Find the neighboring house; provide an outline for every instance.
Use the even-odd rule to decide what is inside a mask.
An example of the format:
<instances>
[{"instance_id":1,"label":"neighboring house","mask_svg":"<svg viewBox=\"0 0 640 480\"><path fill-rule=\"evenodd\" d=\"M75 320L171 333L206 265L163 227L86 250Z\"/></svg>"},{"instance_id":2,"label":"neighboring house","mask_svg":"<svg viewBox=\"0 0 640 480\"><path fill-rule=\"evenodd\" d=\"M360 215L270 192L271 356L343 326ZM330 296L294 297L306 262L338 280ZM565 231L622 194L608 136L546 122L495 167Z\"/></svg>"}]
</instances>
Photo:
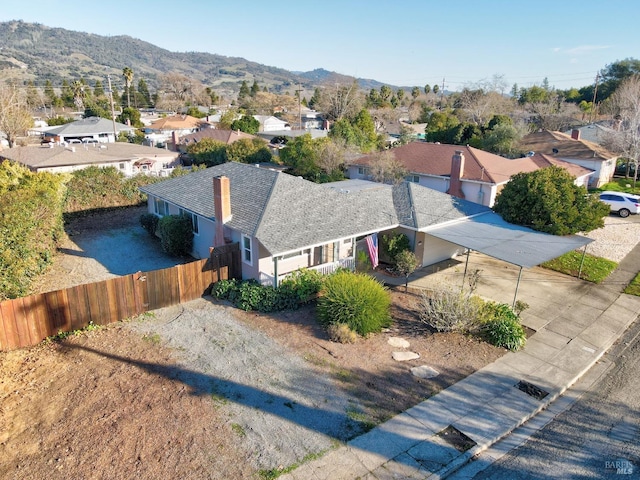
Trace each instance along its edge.
<instances>
[{"instance_id":1,"label":"neighboring house","mask_svg":"<svg viewBox=\"0 0 640 480\"><path fill-rule=\"evenodd\" d=\"M145 138L154 145L161 144L170 144L175 148L179 137L194 133L204 128L212 126L204 120L187 115L175 115L159 119L144 128Z\"/></svg>"},{"instance_id":2,"label":"neighboring house","mask_svg":"<svg viewBox=\"0 0 640 480\"><path fill-rule=\"evenodd\" d=\"M231 162L140 188L148 197L148 210L157 215L182 214L191 217L194 234L192 255L197 258L208 258L212 247L235 243L239 244L242 261L242 275L244 279L257 279L264 284L276 284L287 274L303 267L329 272L340 266L354 268L356 241L370 234L395 231L407 234L413 249L422 265L429 265L455 256L464 250L466 241L456 230L473 227L483 241L491 241L486 248L480 246L480 251L498 252L491 255L505 260L511 251L518 262L521 257L527 257L521 265L532 266L571 250L587 243L582 237L556 237L507 224L487 207L408 182L392 185L361 181L349 181L332 184L316 184L295 176L251 165Z\"/></svg>"},{"instance_id":3,"label":"neighboring house","mask_svg":"<svg viewBox=\"0 0 640 480\"><path fill-rule=\"evenodd\" d=\"M40 146L17 147L0 151L0 159L7 159L20 164L35 172L44 172L63 173L83 169L91 166L102 167L114 167L128 176L140 173L161 176L167 176L175 166L179 165L178 154L164 149L120 142L107 144L74 144L66 146L52 144Z\"/></svg>"},{"instance_id":4,"label":"neighboring house","mask_svg":"<svg viewBox=\"0 0 640 480\"><path fill-rule=\"evenodd\" d=\"M178 150L183 153L184 153L189 145L197 143L204 138L207 138L229 145L240 139L245 139L249 140L259 138L255 136L241 131L213 129L214 128L207 128L194 133L182 136L178 139Z\"/></svg>"},{"instance_id":5,"label":"neighboring house","mask_svg":"<svg viewBox=\"0 0 640 480\"><path fill-rule=\"evenodd\" d=\"M130 133L135 131L135 128L127 125L110 120L98 117L90 117L54 127L47 127L40 129L34 128L33 131L41 130L44 141L49 141L53 143L61 143L73 141L77 141L81 142L90 139L102 143L116 143L116 138L114 135L114 129L117 135L121 132Z\"/></svg>"},{"instance_id":6,"label":"neighboring house","mask_svg":"<svg viewBox=\"0 0 640 480\"><path fill-rule=\"evenodd\" d=\"M549 131L545 130L527 135L521 140L520 145L523 150L542 154L551 155L562 160L593 170L594 174L589 178L589 187L597 188L611 181L614 174L618 156L597 144L581 139L579 130L574 130L571 136L555 131Z\"/></svg>"},{"instance_id":7,"label":"neighboring house","mask_svg":"<svg viewBox=\"0 0 640 480\"><path fill-rule=\"evenodd\" d=\"M260 123L259 132L265 132L282 131L291 130L291 127L289 123L285 121L273 116L261 115L252 115Z\"/></svg>"},{"instance_id":8,"label":"neighboring house","mask_svg":"<svg viewBox=\"0 0 640 480\"><path fill-rule=\"evenodd\" d=\"M570 130L563 132L565 135L590 142L600 145L614 134L615 132L611 125L611 121L606 121L602 122L594 123L574 128Z\"/></svg>"},{"instance_id":9,"label":"neighboring house","mask_svg":"<svg viewBox=\"0 0 640 480\"><path fill-rule=\"evenodd\" d=\"M533 171L553 165L565 168L574 178L577 185L586 185L593 171L558 159L548 155L539 154L515 159L509 159L471 147L421 142L412 142L406 145L389 150L398 162L407 172L406 180L486 206L492 207L498 194L514 174ZM372 179L371 163L375 161L375 156L365 156L350 161L348 167L348 177L354 179Z\"/></svg>"}]
</instances>

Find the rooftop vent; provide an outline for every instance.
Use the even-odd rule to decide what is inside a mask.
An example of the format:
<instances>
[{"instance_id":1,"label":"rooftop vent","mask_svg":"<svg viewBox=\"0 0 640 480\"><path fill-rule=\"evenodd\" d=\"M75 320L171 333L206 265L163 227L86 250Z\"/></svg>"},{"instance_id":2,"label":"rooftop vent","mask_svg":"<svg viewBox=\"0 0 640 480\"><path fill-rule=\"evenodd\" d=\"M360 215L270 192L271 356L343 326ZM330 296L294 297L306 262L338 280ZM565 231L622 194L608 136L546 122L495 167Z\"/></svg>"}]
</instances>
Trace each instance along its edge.
<instances>
[{"instance_id":1,"label":"rooftop vent","mask_svg":"<svg viewBox=\"0 0 640 480\"><path fill-rule=\"evenodd\" d=\"M526 156L529 157L531 157L535 155L535 152L534 151L531 151L527 152Z\"/></svg>"}]
</instances>

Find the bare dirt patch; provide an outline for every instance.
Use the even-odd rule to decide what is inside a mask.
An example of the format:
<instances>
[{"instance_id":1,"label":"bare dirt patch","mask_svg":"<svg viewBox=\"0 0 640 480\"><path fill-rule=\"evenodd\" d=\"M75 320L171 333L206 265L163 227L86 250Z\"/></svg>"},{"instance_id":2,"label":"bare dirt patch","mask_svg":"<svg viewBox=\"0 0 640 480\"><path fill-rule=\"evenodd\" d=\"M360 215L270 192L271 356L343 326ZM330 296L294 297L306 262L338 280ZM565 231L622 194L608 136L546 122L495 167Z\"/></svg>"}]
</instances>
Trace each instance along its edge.
<instances>
[{"instance_id":1,"label":"bare dirt patch","mask_svg":"<svg viewBox=\"0 0 640 480\"><path fill-rule=\"evenodd\" d=\"M279 470L335 445L423 400L503 355L505 351L464 335L431 333L416 315L417 296L401 290L392 291L394 324L389 330L351 344L332 343L316 321L313 305L273 315L242 312L208 298L155 312L149 316L23 350L0 353L0 477L20 479L113 478L260 478L259 470ZM404 363L392 360L392 353L403 349L389 345L389 337L401 337L410 342L408 349L421 357ZM441 373L428 381L411 375L411 366L428 365ZM119 227L117 216L109 221Z\"/></svg>"}]
</instances>

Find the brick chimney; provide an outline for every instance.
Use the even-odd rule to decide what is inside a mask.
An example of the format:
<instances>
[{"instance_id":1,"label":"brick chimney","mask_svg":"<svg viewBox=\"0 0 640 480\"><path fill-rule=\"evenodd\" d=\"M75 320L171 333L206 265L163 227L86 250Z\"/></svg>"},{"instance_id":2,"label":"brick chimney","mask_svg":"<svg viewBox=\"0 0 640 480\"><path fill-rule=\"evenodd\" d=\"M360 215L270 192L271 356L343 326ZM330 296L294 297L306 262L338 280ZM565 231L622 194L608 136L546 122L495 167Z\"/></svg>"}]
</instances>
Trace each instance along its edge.
<instances>
[{"instance_id":1,"label":"brick chimney","mask_svg":"<svg viewBox=\"0 0 640 480\"><path fill-rule=\"evenodd\" d=\"M575 140L580 140L580 130L577 129L573 129L571 133L571 138Z\"/></svg>"},{"instance_id":2,"label":"brick chimney","mask_svg":"<svg viewBox=\"0 0 640 480\"><path fill-rule=\"evenodd\" d=\"M214 210L215 222L215 237L214 246L220 246L225 245L224 232L224 225L231 217L230 192L230 181L228 177L223 176L213 178Z\"/></svg>"},{"instance_id":3,"label":"brick chimney","mask_svg":"<svg viewBox=\"0 0 640 480\"><path fill-rule=\"evenodd\" d=\"M463 152L457 149L452 157L451 165L450 184L449 190L445 193L464 199L465 197L462 188L461 179L464 173L464 168L465 158Z\"/></svg>"},{"instance_id":4,"label":"brick chimney","mask_svg":"<svg viewBox=\"0 0 640 480\"><path fill-rule=\"evenodd\" d=\"M174 148L173 152L174 151L178 151L178 147L179 137L178 133L176 131L172 131L171 137L172 135L172 141Z\"/></svg>"}]
</instances>

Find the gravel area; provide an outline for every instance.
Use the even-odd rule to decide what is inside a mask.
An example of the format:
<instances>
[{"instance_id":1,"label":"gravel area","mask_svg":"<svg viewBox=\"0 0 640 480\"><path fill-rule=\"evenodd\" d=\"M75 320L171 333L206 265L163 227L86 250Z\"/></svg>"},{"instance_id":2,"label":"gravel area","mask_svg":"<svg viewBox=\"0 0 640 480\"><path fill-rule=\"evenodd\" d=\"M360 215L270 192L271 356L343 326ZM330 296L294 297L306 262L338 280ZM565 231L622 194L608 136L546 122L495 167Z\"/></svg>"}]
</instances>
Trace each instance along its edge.
<instances>
[{"instance_id":1,"label":"gravel area","mask_svg":"<svg viewBox=\"0 0 640 480\"><path fill-rule=\"evenodd\" d=\"M361 410L355 399L336 387L329 377L318 372L302 357L287 349L269 337L249 328L234 318L233 308L213 303L205 299L199 299L182 305L156 310L153 315L131 324L137 330L148 335L159 335L176 353L179 362L178 379L189 386L193 392L212 393L214 401L222 405L235 433L242 437L250 464L257 469L270 469L275 465L288 466L309 454L325 451L335 445L336 440L345 440L360 432L360 428L348 413Z\"/></svg>"},{"instance_id":2,"label":"gravel area","mask_svg":"<svg viewBox=\"0 0 640 480\"><path fill-rule=\"evenodd\" d=\"M636 216L631 216L626 218L622 218L618 216L611 215L605 218L605 227L600 229L595 230L583 235L592 239L596 240L587 246L587 253L614 261L619 263L640 241L640 217Z\"/></svg>"}]
</instances>

